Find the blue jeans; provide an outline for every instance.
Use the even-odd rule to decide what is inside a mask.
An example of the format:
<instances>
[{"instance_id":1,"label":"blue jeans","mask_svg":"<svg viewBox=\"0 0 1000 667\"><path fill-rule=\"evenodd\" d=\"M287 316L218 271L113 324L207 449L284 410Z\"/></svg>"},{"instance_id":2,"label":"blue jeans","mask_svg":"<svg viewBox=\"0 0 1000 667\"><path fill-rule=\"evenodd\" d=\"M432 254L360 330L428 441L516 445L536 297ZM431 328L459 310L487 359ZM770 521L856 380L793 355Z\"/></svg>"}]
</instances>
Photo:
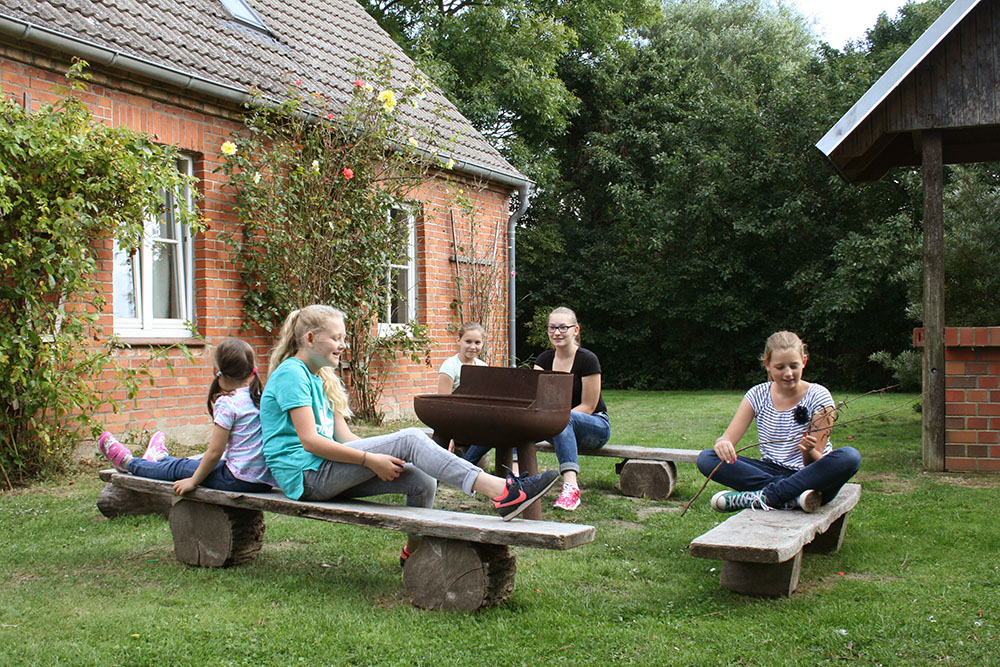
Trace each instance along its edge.
<instances>
[{"instance_id":1,"label":"blue jeans","mask_svg":"<svg viewBox=\"0 0 1000 667\"><path fill-rule=\"evenodd\" d=\"M368 468L361 465L325 460L317 470L307 470L302 473L304 490L300 499L322 501L337 498L345 499L392 493L401 493L407 495L406 506L429 508L433 506L438 479L470 494L481 469L447 451L432 440L419 428L407 428L396 433L362 439L348 443L350 447L361 451L391 455L406 461L403 471L395 480L382 481Z\"/></svg>"},{"instance_id":2,"label":"blue jeans","mask_svg":"<svg viewBox=\"0 0 1000 667\"><path fill-rule=\"evenodd\" d=\"M479 445L469 445L463 458L465 460L478 465L479 460L489 452L491 448ZM517 448L515 448L513 452L513 461L517 462L518 458Z\"/></svg>"},{"instance_id":3,"label":"blue jeans","mask_svg":"<svg viewBox=\"0 0 1000 667\"><path fill-rule=\"evenodd\" d=\"M823 504L829 503L860 468L861 455L855 448L847 446L835 449L828 454L799 470L795 470L772 462L740 456L731 464L723 462L711 479L738 491L752 491L763 490L768 506L777 507L795 499L804 491L812 489L821 492ZM713 449L700 452L697 462L698 469L707 477L721 461Z\"/></svg>"},{"instance_id":4,"label":"blue jeans","mask_svg":"<svg viewBox=\"0 0 1000 667\"><path fill-rule=\"evenodd\" d=\"M159 461L154 462L145 460L139 457L132 457L125 466L130 474L158 480L175 481L191 477L197 469L200 463L199 459L181 458L167 456ZM226 465L224 461L220 461L213 470L200 485L209 488L226 491L249 492L266 492L272 490L269 485L262 483L248 482L234 477Z\"/></svg>"},{"instance_id":5,"label":"blue jeans","mask_svg":"<svg viewBox=\"0 0 1000 667\"><path fill-rule=\"evenodd\" d=\"M552 444L558 459L560 473L568 471L579 472L578 457L578 449L597 449L606 444L610 437L611 429L607 414L602 412L591 414L571 410L569 422L564 430L551 439Z\"/></svg>"}]
</instances>

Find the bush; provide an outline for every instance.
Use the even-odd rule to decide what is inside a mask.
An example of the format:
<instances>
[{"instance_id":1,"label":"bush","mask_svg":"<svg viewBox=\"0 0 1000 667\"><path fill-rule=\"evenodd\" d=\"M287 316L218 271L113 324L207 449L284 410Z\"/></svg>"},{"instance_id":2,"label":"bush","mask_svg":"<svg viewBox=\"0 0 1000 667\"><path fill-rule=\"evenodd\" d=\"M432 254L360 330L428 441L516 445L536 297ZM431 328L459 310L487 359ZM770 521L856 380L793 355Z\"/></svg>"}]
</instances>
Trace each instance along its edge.
<instances>
[{"instance_id":1,"label":"bush","mask_svg":"<svg viewBox=\"0 0 1000 667\"><path fill-rule=\"evenodd\" d=\"M96 389L96 381L108 368L134 397L144 371L117 367L111 354L117 343L102 337L96 323L105 303L96 276L98 243L95 239L116 238L123 248L135 248L141 242L145 217L162 205L161 191L181 185L183 177L176 172L174 151L126 128L110 128L95 119L76 95L85 88L82 60L71 67L62 100L29 114L9 98L0 99L0 378L0 473L7 488L63 466L85 427L92 426L92 415L109 399ZM189 223L191 212L181 213Z\"/></svg>"},{"instance_id":2,"label":"bush","mask_svg":"<svg viewBox=\"0 0 1000 667\"><path fill-rule=\"evenodd\" d=\"M439 138L407 126L395 110L396 105L423 105L427 82L416 78L404 87L392 87L389 61L383 61L348 84L352 90L343 108L322 94L306 94L296 85L290 88L287 100L277 104L258 98L248 105L244 129L223 146L226 162L220 167L234 193L242 233L226 236L237 256L246 290L245 310L249 320L268 331L279 327L289 311L315 303L329 304L346 312L350 371L346 377L359 419L380 423L379 403L386 374L398 353L417 361L426 356L428 341L424 327L414 322L394 329L390 336L378 330L379 315L398 297L396 284L387 284L388 265L406 258L407 223L401 216L389 215L394 207L417 207L409 194L424 181L432 167L446 171L452 164L436 157Z\"/></svg>"}]
</instances>

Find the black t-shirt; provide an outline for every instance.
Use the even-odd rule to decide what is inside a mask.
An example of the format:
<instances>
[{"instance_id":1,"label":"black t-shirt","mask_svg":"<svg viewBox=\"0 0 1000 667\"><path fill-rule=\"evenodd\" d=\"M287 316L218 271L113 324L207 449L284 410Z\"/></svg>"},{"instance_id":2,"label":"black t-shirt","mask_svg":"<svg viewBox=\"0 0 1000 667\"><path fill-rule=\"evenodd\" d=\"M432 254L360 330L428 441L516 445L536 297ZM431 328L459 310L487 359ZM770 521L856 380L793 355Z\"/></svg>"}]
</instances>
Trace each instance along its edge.
<instances>
[{"instance_id":1,"label":"black t-shirt","mask_svg":"<svg viewBox=\"0 0 1000 667\"><path fill-rule=\"evenodd\" d=\"M592 352L580 346L576 352L571 370L574 377L573 384L572 406L574 407L580 404L582 399L582 378L592 375L601 374L601 367L598 357ZM548 349L539 354L534 364L545 370L552 370L555 354L554 350ZM608 411L600 393L594 413Z\"/></svg>"}]
</instances>

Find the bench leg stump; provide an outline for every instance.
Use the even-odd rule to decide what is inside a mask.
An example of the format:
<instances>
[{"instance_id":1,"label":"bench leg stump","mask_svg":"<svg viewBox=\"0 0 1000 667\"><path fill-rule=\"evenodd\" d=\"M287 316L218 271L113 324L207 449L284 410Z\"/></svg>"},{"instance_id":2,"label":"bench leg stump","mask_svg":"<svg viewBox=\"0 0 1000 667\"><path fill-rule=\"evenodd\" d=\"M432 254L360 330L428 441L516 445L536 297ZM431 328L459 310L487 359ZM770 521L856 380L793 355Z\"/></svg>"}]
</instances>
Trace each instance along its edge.
<instances>
[{"instance_id":1,"label":"bench leg stump","mask_svg":"<svg viewBox=\"0 0 1000 667\"><path fill-rule=\"evenodd\" d=\"M403 570L403 581L406 592L415 606L425 609L475 611L484 607L496 606L507 600L513 591L516 561L505 545L482 544L455 540L425 537L416 551L409 557Z\"/></svg>"},{"instance_id":2,"label":"bench leg stump","mask_svg":"<svg viewBox=\"0 0 1000 667\"><path fill-rule=\"evenodd\" d=\"M100 493L96 503L100 512L109 519L125 515L135 515L158 514L167 517L170 513L172 503L170 499L162 496L143 493L120 487L108 483Z\"/></svg>"},{"instance_id":3,"label":"bench leg stump","mask_svg":"<svg viewBox=\"0 0 1000 667\"><path fill-rule=\"evenodd\" d=\"M771 564L734 561L723 561L721 572L720 583L722 588L743 594L761 596L789 596L797 588L801 566L802 552L800 551L796 556L782 563Z\"/></svg>"},{"instance_id":4,"label":"bench leg stump","mask_svg":"<svg viewBox=\"0 0 1000 667\"><path fill-rule=\"evenodd\" d=\"M181 499L173 505L169 519L176 559L186 564L203 567L220 567L236 565L253 560L261 550L265 529L263 512L256 510L234 508Z\"/></svg>"},{"instance_id":5,"label":"bench leg stump","mask_svg":"<svg viewBox=\"0 0 1000 667\"><path fill-rule=\"evenodd\" d=\"M846 531L846 523L848 512L842 515L823 533L816 535L813 540L804 547L804 550L811 553L830 553L839 551L842 545Z\"/></svg>"},{"instance_id":6,"label":"bench leg stump","mask_svg":"<svg viewBox=\"0 0 1000 667\"><path fill-rule=\"evenodd\" d=\"M673 493L676 482L676 466L673 462L665 461L626 460L615 466L620 476L620 485L622 493L626 496L662 500L667 498Z\"/></svg>"}]
</instances>

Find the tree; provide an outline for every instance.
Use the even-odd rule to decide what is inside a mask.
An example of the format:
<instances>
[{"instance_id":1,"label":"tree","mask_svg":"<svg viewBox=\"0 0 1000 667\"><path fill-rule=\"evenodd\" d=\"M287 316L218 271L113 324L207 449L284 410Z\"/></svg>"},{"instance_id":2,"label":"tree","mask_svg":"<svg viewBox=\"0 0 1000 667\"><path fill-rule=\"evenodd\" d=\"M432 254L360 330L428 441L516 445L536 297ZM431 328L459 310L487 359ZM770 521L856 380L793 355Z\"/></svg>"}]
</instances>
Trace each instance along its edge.
<instances>
[{"instance_id":1,"label":"tree","mask_svg":"<svg viewBox=\"0 0 1000 667\"><path fill-rule=\"evenodd\" d=\"M362 0L365 7L449 97L461 111L515 166L537 179L544 179L551 165L550 142L564 132L580 105L579 93L566 85L566 70L599 59L621 44L632 29L645 23L655 12L656 3L651 0L486 0L478 1L382 0Z\"/></svg>"}]
</instances>

